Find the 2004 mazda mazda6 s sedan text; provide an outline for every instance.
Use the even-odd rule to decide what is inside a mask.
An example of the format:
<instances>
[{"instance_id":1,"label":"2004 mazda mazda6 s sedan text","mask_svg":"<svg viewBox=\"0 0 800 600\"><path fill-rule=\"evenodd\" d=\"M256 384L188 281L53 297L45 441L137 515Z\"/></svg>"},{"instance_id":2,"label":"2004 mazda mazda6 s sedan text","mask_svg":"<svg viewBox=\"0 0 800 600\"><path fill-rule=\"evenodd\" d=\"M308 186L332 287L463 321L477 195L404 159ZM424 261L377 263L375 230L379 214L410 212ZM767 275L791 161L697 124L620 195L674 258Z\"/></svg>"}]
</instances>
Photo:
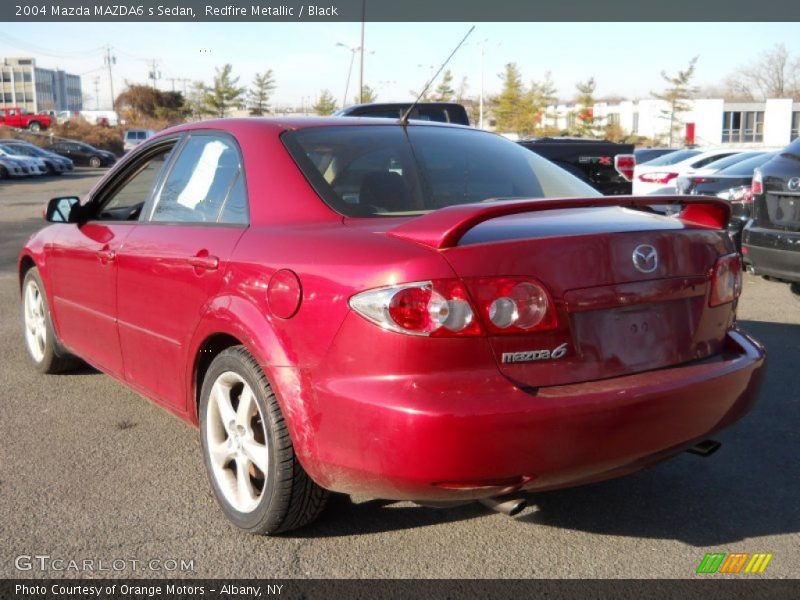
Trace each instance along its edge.
<instances>
[{"instance_id":1,"label":"2004 mazda mazda6 s sedan text","mask_svg":"<svg viewBox=\"0 0 800 600\"><path fill-rule=\"evenodd\" d=\"M729 207L715 198L659 198L659 203L683 202L677 219L648 211L649 198L603 197L561 169L501 136L457 126L350 118L284 120L234 119L189 124L161 132L129 153L85 198L55 198L46 206L49 225L30 238L18 260L25 339L29 356L41 372L63 371L83 359L200 428L204 459L213 491L227 517L247 532L274 533L299 527L318 517L329 490L428 503L494 498L516 491L555 489L626 474L687 449L741 417L754 403L764 359L762 347L736 328L735 309L741 286L740 260L725 230Z\"/></svg>"}]
</instances>

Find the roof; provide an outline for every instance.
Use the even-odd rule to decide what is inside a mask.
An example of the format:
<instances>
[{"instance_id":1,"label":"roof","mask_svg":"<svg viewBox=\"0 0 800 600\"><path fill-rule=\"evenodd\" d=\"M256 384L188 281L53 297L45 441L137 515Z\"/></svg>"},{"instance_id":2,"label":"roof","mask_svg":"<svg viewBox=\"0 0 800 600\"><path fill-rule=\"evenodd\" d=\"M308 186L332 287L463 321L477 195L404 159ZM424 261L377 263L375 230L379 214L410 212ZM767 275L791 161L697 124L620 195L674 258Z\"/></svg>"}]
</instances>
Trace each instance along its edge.
<instances>
[{"instance_id":1,"label":"roof","mask_svg":"<svg viewBox=\"0 0 800 600\"><path fill-rule=\"evenodd\" d=\"M214 129L234 133L261 129L265 133L269 132L275 134L288 130L296 130L317 127L368 126L401 126L399 122L387 119L378 119L366 117L341 117L327 116L325 117L251 117L212 119L178 125L158 132L157 137L161 137L173 133L201 129ZM412 127L439 127L464 128L464 126L455 124L426 121L412 121L406 125Z\"/></svg>"}]
</instances>

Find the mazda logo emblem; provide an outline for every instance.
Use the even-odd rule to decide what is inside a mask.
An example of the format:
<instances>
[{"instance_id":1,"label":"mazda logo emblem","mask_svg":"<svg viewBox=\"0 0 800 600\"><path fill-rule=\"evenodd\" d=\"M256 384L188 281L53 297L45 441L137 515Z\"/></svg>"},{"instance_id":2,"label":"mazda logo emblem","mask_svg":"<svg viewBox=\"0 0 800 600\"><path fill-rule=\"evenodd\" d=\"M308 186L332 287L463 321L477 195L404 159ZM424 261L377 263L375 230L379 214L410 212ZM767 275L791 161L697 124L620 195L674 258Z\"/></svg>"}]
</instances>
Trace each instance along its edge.
<instances>
[{"instance_id":1,"label":"mazda logo emblem","mask_svg":"<svg viewBox=\"0 0 800 600\"><path fill-rule=\"evenodd\" d=\"M794 177L789 180L787 185L788 189L792 191L796 191L800 190L800 177Z\"/></svg>"},{"instance_id":2,"label":"mazda logo emblem","mask_svg":"<svg viewBox=\"0 0 800 600\"><path fill-rule=\"evenodd\" d=\"M643 273L651 273L656 270L658 263L658 255L656 250L652 245L643 244L636 247L633 252L632 257L634 267L639 271Z\"/></svg>"}]
</instances>

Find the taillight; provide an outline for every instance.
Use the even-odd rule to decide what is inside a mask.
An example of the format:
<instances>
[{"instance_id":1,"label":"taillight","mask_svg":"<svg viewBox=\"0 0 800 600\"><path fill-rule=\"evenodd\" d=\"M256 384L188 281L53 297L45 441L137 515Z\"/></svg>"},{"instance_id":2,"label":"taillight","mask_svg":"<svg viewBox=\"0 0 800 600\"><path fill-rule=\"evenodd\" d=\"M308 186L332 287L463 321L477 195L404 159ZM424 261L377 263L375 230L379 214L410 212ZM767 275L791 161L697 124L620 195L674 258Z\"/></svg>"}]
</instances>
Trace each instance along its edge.
<instances>
[{"instance_id":1,"label":"taillight","mask_svg":"<svg viewBox=\"0 0 800 600\"><path fill-rule=\"evenodd\" d=\"M752 186L741 186L736 188L731 189L729 193L729 198L731 202L739 204L747 204L752 203L753 199Z\"/></svg>"},{"instance_id":2,"label":"taillight","mask_svg":"<svg viewBox=\"0 0 800 600\"><path fill-rule=\"evenodd\" d=\"M614 167L619 174L628 181L632 181L636 164L636 159L634 155L630 154L619 154L614 157Z\"/></svg>"},{"instance_id":3,"label":"taillight","mask_svg":"<svg viewBox=\"0 0 800 600\"><path fill-rule=\"evenodd\" d=\"M720 257L716 262L711 273L711 289L709 299L709 306L714 307L729 303L737 299L741 293L742 285L742 269L740 255L736 253Z\"/></svg>"},{"instance_id":4,"label":"taillight","mask_svg":"<svg viewBox=\"0 0 800 600\"><path fill-rule=\"evenodd\" d=\"M360 293L350 299L351 308L369 320L385 329L413 335L430 336L462 336L477 335L481 332L463 285L457 280L434 280L386 287Z\"/></svg>"},{"instance_id":5,"label":"taillight","mask_svg":"<svg viewBox=\"0 0 800 600\"><path fill-rule=\"evenodd\" d=\"M758 195L763 193L763 178L762 174L759 169L756 169L753 174L752 187L752 195Z\"/></svg>"},{"instance_id":6,"label":"taillight","mask_svg":"<svg viewBox=\"0 0 800 600\"><path fill-rule=\"evenodd\" d=\"M691 179L692 183L697 184L717 182L719 178L707 177L692 177Z\"/></svg>"},{"instance_id":7,"label":"taillight","mask_svg":"<svg viewBox=\"0 0 800 600\"><path fill-rule=\"evenodd\" d=\"M678 173L668 172L651 172L639 175L639 180L643 182L653 183L666 184L671 180L678 177Z\"/></svg>"},{"instance_id":8,"label":"taillight","mask_svg":"<svg viewBox=\"0 0 800 600\"><path fill-rule=\"evenodd\" d=\"M502 277L500 278L484 278L468 280L467 285L476 304L482 321L490 333L508 334L515 333L528 333L553 329L557 327L555 308L549 293L541 283L532 279L519 277Z\"/></svg>"},{"instance_id":9,"label":"taillight","mask_svg":"<svg viewBox=\"0 0 800 600\"><path fill-rule=\"evenodd\" d=\"M557 327L555 308L549 293L542 284L530 278L518 277L500 277L496 278L471 278L464 281L470 294L459 279L451 279L416 282L380 288L359 293L350 299L350 307L368 320L388 330L414 335L437 337L468 336L481 335L481 323L490 334L519 334L553 329Z\"/></svg>"}]
</instances>

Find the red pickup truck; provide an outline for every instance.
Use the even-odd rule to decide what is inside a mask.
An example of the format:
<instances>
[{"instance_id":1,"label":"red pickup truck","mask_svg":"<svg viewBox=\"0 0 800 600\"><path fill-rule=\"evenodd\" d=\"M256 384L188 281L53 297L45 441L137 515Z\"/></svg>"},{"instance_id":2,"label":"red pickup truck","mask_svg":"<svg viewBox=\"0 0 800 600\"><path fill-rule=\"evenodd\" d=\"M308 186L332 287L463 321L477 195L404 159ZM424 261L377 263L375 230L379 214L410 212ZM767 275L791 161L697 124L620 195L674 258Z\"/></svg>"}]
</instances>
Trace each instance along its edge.
<instances>
[{"instance_id":1,"label":"red pickup truck","mask_svg":"<svg viewBox=\"0 0 800 600\"><path fill-rule=\"evenodd\" d=\"M0 125L18 128L25 128L35 132L50 127L52 120L50 116L46 114L32 114L21 108L15 107L13 108L4 108L0 109Z\"/></svg>"}]
</instances>

